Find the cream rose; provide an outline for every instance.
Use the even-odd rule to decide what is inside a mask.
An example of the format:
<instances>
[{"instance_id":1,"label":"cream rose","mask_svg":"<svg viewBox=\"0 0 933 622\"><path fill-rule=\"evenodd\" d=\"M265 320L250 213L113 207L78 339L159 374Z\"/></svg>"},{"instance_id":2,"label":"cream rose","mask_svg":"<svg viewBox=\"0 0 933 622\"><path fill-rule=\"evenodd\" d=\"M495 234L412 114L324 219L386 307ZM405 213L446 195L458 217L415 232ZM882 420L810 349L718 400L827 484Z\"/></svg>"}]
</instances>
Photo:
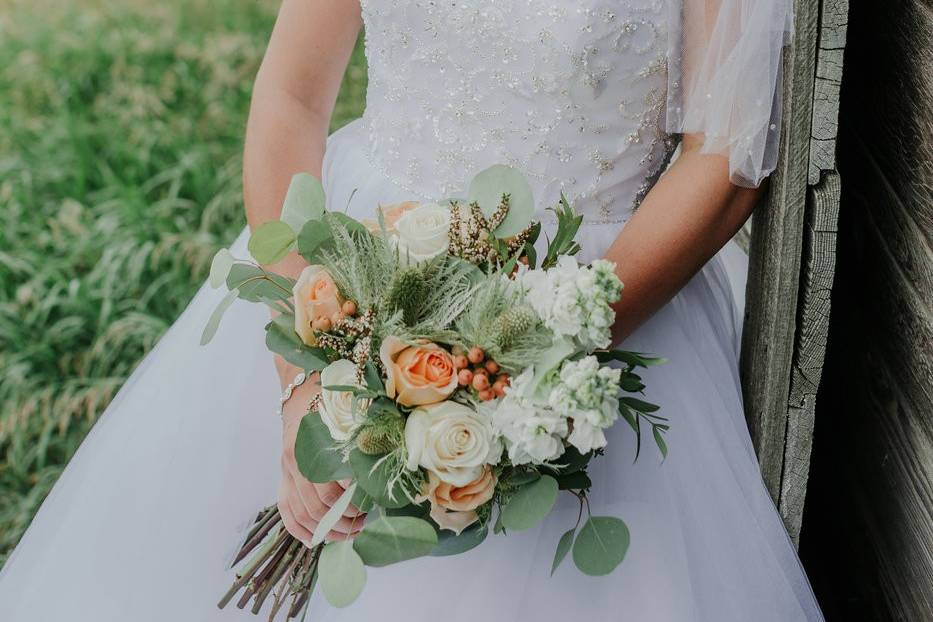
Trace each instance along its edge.
<instances>
[{"instance_id":1,"label":"cream rose","mask_svg":"<svg viewBox=\"0 0 933 622\"><path fill-rule=\"evenodd\" d=\"M445 402L421 407L413 411L406 420L405 437L407 456L406 466L410 471L422 467L435 474L442 482L463 488L482 476L485 465L497 462L503 450L488 418L468 407L452 401Z\"/></svg>"},{"instance_id":2,"label":"cream rose","mask_svg":"<svg viewBox=\"0 0 933 622\"><path fill-rule=\"evenodd\" d=\"M396 243L402 260L411 263L416 263L428 260L447 252L449 243L450 211L447 207L436 204L426 204L413 209L403 212L395 224L396 231L393 239Z\"/></svg>"},{"instance_id":3,"label":"cream rose","mask_svg":"<svg viewBox=\"0 0 933 622\"><path fill-rule=\"evenodd\" d=\"M306 345L312 346L318 345L310 324L316 319L323 317L329 318L340 309L344 301L339 292L331 276L323 266L317 265L312 265L304 268L294 286L293 291L295 306L295 331Z\"/></svg>"},{"instance_id":4,"label":"cream rose","mask_svg":"<svg viewBox=\"0 0 933 622\"><path fill-rule=\"evenodd\" d=\"M386 337L380 348L380 358L386 371L386 394L405 406L417 406L440 402L448 398L456 389L459 384L451 355L438 345L428 342L411 345L395 337Z\"/></svg>"},{"instance_id":5,"label":"cream rose","mask_svg":"<svg viewBox=\"0 0 933 622\"><path fill-rule=\"evenodd\" d=\"M332 363L321 371L320 378L322 387L321 398L320 416L334 440L341 441L349 440L356 428L362 422L363 414L368 406L368 401L359 401L355 413L353 405L354 398L351 392L328 390L327 386L347 385L360 386L356 374L356 366L352 361L341 359Z\"/></svg>"}]
</instances>

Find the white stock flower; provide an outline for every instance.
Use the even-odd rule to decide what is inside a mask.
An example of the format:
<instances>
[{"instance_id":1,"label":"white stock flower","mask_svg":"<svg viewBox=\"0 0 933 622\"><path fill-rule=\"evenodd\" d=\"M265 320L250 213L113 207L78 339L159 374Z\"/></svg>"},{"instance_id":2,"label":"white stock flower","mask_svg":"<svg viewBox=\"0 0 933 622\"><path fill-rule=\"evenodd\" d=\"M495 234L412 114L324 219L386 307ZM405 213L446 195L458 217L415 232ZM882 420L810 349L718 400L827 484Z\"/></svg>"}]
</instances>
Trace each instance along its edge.
<instances>
[{"instance_id":1,"label":"white stock flower","mask_svg":"<svg viewBox=\"0 0 933 622\"><path fill-rule=\"evenodd\" d=\"M603 430L613 424L618 417L618 398L621 370L600 365L595 356L587 356L578 361L567 361L563 363L556 383L549 395L548 402L554 411L572 420L574 426L567 440L582 453L606 446L607 441Z\"/></svg>"},{"instance_id":2,"label":"white stock flower","mask_svg":"<svg viewBox=\"0 0 933 622\"><path fill-rule=\"evenodd\" d=\"M571 256L562 256L554 267L548 270L532 270L520 271L516 279L524 290L528 302L550 330L559 335L574 338L584 350L607 347L611 344L611 328L616 316L610 305L621 296L622 285L614 271L614 263L604 260L596 260L589 266L580 266Z\"/></svg>"},{"instance_id":3,"label":"white stock flower","mask_svg":"<svg viewBox=\"0 0 933 622\"><path fill-rule=\"evenodd\" d=\"M489 405L494 428L504 438L509 457L513 464L539 464L553 460L561 456L564 451L563 439L568 433L567 418L556 412L546 404L534 399L532 383L534 372L533 368L528 368L511 381L511 386L507 387L505 397Z\"/></svg>"},{"instance_id":4,"label":"white stock flower","mask_svg":"<svg viewBox=\"0 0 933 622\"><path fill-rule=\"evenodd\" d=\"M352 393L345 391L335 391L327 389L328 386L347 385L361 386L357 380L355 363L343 358L332 363L322 370L320 376L322 386L320 416L334 440L345 441L349 439L363 418L363 413L367 407L369 401L362 401L357 404L356 412L354 412Z\"/></svg>"},{"instance_id":5,"label":"white stock flower","mask_svg":"<svg viewBox=\"0 0 933 622\"><path fill-rule=\"evenodd\" d=\"M405 441L408 454L406 466L410 470L417 470L419 466L435 473L440 480L455 486L465 486L482 475L484 465L498 463L502 450L501 444L488 418L469 407L452 401L445 401L416 408L408 417L405 429Z\"/></svg>"},{"instance_id":6,"label":"white stock flower","mask_svg":"<svg viewBox=\"0 0 933 622\"><path fill-rule=\"evenodd\" d=\"M422 205L404 212L395 223L395 233L392 238L396 244L403 262L416 263L428 260L447 252L449 241L450 211L447 207L434 203Z\"/></svg>"}]
</instances>

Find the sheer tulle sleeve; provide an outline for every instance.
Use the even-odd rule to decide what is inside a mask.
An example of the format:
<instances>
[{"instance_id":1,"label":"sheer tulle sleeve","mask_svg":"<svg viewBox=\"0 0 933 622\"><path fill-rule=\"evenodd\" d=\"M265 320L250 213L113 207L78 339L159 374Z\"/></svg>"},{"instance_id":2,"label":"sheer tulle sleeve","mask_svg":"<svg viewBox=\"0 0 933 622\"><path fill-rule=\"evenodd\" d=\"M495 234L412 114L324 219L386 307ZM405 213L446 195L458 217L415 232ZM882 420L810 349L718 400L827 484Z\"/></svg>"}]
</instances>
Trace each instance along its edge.
<instances>
[{"instance_id":1,"label":"sheer tulle sleeve","mask_svg":"<svg viewBox=\"0 0 933 622\"><path fill-rule=\"evenodd\" d=\"M744 186L757 186L776 167L781 121L783 47L790 41L793 25L792 0L669 0L670 12L669 81L666 129L673 133L698 133L706 135L702 152L721 154L728 157L732 182Z\"/></svg>"}]
</instances>

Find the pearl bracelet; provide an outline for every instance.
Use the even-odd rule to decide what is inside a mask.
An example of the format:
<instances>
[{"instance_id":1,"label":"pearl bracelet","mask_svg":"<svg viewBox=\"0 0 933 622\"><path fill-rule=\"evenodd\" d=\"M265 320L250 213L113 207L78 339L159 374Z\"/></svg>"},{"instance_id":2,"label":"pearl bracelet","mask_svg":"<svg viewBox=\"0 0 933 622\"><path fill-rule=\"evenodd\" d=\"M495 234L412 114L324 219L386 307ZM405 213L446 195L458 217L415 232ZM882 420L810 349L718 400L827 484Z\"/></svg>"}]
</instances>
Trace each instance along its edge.
<instances>
[{"instance_id":1,"label":"pearl bracelet","mask_svg":"<svg viewBox=\"0 0 933 622\"><path fill-rule=\"evenodd\" d=\"M277 411L277 416L282 417L285 403L290 399L294 390L305 382L309 376L304 373L306 372L301 372L296 375L292 382L285 388L280 399L280 406Z\"/></svg>"}]
</instances>

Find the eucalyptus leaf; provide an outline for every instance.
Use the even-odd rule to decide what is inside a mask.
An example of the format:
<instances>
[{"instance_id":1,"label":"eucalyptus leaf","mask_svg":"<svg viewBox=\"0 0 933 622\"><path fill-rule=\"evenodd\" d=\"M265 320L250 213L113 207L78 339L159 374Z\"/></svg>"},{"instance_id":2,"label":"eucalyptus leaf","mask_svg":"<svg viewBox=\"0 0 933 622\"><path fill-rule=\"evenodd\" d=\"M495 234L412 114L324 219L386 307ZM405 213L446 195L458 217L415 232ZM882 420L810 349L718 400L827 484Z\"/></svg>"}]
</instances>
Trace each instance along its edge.
<instances>
[{"instance_id":1,"label":"eucalyptus leaf","mask_svg":"<svg viewBox=\"0 0 933 622\"><path fill-rule=\"evenodd\" d=\"M269 221L257 227L250 237L248 244L248 250L257 262L261 264L273 264L283 259L293 247L296 240L296 234L290 226L281 221Z\"/></svg>"},{"instance_id":2,"label":"eucalyptus leaf","mask_svg":"<svg viewBox=\"0 0 933 622\"><path fill-rule=\"evenodd\" d=\"M372 456L365 454L358 450L353 450L350 454L349 461L353 474L361 487L373 498L376 504L385 508L400 508L412 503L398 484L391 491L387 490L389 483L390 475L385 461L381 461L382 456Z\"/></svg>"},{"instance_id":3,"label":"eucalyptus leaf","mask_svg":"<svg viewBox=\"0 0 933 622\"><path fill-rule=\"evenodd\" d=\"M239 296L239 290L233 288L223 297L211 315L202 333L200 343L202 346L208 344L214 337L224 314L230 306Z\"/></svg>"},{"instance_id":4,"label":"eucalyptus leaf","mask_svg":"<svg viewBox=\"0 0 933 622\"><path fill-rule=\"evenodd\" d=\"M280 355L288 362L306 371L319 371L325 368L329 363L322 349L304 345L300 340L292 327L283 325L277 321L272 321L266 327L266 345L269 350ZM293 316L282 314L277 318L288 318Z\"/></svg>"},{"instance_id":5,"label":"eucalyptus leaf","mask_svg":"<svg viewBox=\"0 0 933 622\"><path fill-rule=\"evenodd\" d=\"M355 550L351 540L343 540L326 544L321 553L319 563L319 583L326 600L333 606L339 608L345 607L353 603L362 591L366 581L366 571L363 561Z\"/></svg>"},{"instance_id":6,"label":"eucalyptus leaf","mask_svg":"<svg viewBox=\"0 0 933 622\"><path fill-rule=\"evenodd\" d=\"M574 541L575 528L572 528L563 534L558 543L554 558L552 564L551 575L552 577L554 573L570 551Z\"/></svg>"},{"instance_id":7,"label":"eucalyptus leaf","mask_svg":"<svg viewBox=\"0 0 933 622\"><path fill-rule=\"evenodd\" d=\"M354 541L354 547L366 564L370 566L384 566L427 555L434 549L438 541L437 533L431 524L419 518L404 516L389 517L385 516L367 524Z\"/></svg>"},{"instance_id":8,"label":"eucalyptus leaf","mask_svg":"<svg viewBox=\"0 0 933 622\"><path fill-rule=\"evenodd\" d=\"M477 202L485 216L490 216L496 211L504 194L510 195L509 212L505 219L494 232L498 238L507 238L518 234L530 224L534 211L534 200L531 187L523 174L513 168L501 164L492 166L477 174L470 183L467 203Z\"/></svg>"},{"instance_id":9,"label":"eucalyptus leaf","mask_svg":"<svg viewBox=\"0 0 933 622\"><path fill-rule=\"evenodd\" d=\"M297 248L300 255L307 261L312 264L319 263L320 253L331 248L333 240L333 232L330 225L325 218L307 221L300 231L297 238Z\"/></svg>"},{"instance_id":10,"label":"eucalyptus leaf","mask_svg":"<svg viewBox=\"0 0 933 622\"><path fill-rule=\"evenodd\" d=\"M310 547L312 548L323 542L327 535L340 519L349 506L350 502L354 495L357 488L357 483L351 483L325 514L318 523L312 536Z\"/></svg>"},{"instance_id":11,"label":"eucalyptus leaf","mask_svg":"<svg viewBox=\"0 0 933 622\"><path fill-rule=\"evenodd\" d=\"M663 458L666 458L668 454L668 448L663 436L661 429L657 426L652 426L652 431L654 439L658 448L661 453Z\"/></svg>"},{"instance_id":12,"label":"eucalyptus leaf","mask_svg":"<svg viewBox=\"0 0 933 622\"><path fill-rule=\"evenodd\" d=\"M614 517L593 516L589 518L580 530L573 545L573 561L583 574L598 576L609 574L622 562L627 552L630 541L630 534L626 525L621 519Z\"/></svg>"},{"instance_id":13,"label":"eucalyptus leaf","mask_svg":"<svg viewBox=\"0 0 933 622\"><path fill-rule=\"evenodd\" d=\"M568 473L561 474L556 477L560 490L589 490L592 486L592 481L585 471L580 470Z\"/></svg>"},{"instance_id":14,"label":"eucalyptus leaf","mask_svg":"<svg viewBox=\"0 0 933 622\"><path fill-rule=\"evenodd\" d=\"M327 483L352 476L352 472L348 465L343 462L341 454L335 449L335 442L331 436L328 429L317 413L312 412L302 418L299 427L295 443L295 458L300 472L308 480L315 483Z\"/></svg>"},{"instance_id":15,"label":"eucalyptus leaf","mask_svg":"<svg viewBox=\"0 0 933 622\"><path fill-rule=\"evenodd\" d=\"M209 276L209 282L212 288L216 289L225 284L227 276L236 261L233 256L227 248L221 248L215 255L212 260Z\"/></svg>"},{"instance_id":16,"label":"eucalyptus leaf","mask_svg":"<svg viewBox=\"0 0 933 622\"><path fill-rule=\"evenodd\" d=\"M440 530L438 533L438 542L436 547L431 551L430 555L440 557L461 554L478 546L487 538L489 531L488 526L485 525L481 526L476 524L466 529L458 535L448 530Z\"/></svg>"},{"instance_id":17,"label":"eucalyptus leaf","mask_svg":"<svg viewBox=\"0 0 933 622\"><path fill-rule=\"evenodd\" d=\"M232 289L237 288L240 292L239 297L250 302L260 302L264 299L288 300L293 296L292 292L295 282L289 278L266 271L255 265L244 263L236 263L231 268L226 278L227 288Z\"/></svg>"},{"instance_id":18,"label":"eucalyptus leaf","mask_svg":"<svg viewBox=\"0 0 933 622\"><path fill-rule=\"evenodd\" d=\"M319 219L325 211L325 196L324 189L320 181L311 174L303 172L295 174L292 178L284 201L280 219L291 227L295 234L299 233L306 222L310 220Z\"/></svg>"},{"instance_id":19,"label":"eucalyptus leaf","mask_svg":"<svg viewBox=\"0 0 933 622\"><path fill-rule=\"evenodd\" d=\"M559 489L557 481L552 476L544 475L537 480L518 489L501 511L501 520L504 527L518 531L528 529L538 524L551 510L556 500Z\"/></svg>"}]
</instances>

